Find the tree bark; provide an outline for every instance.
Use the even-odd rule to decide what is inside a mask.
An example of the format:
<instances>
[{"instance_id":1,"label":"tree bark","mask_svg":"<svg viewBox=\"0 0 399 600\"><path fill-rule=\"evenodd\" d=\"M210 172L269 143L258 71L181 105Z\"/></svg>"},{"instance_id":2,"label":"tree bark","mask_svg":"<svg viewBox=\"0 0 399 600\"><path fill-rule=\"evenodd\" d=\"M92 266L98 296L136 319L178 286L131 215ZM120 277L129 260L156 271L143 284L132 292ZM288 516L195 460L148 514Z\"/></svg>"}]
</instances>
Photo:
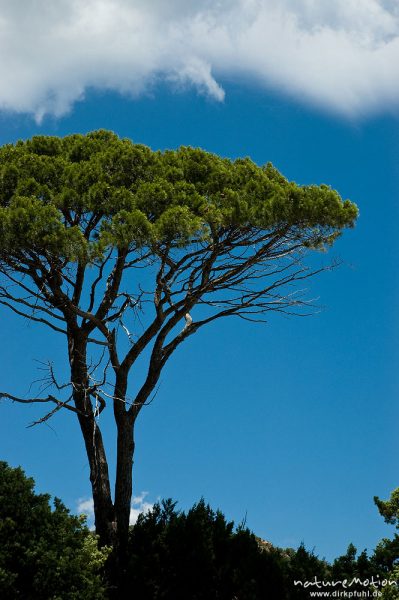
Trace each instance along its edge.
<instances>
[{"instance_id":1,"label":"tree bark","mask_svg":"<svg viewBox=\"0 0 399 600\"><path fill-rule=\"evenodd\" d=\"M90 469L90 478L94 505L95 525L96 532L99 536L99 545L112 547L112 551L106 566L106 576L108 581L110 598L122 598L124 593L126 568L132 491L132 476L134 445L134 424L136 415L126 411L124 400L127 386L127 374L119 379L115 391L114 411L117 428L117 458L114 503L112 500L107 459L101 432L94 413L93 404L88 392L90 384L87 361L87 338L85 333L77 327L69 332L69 356L74 403L79 412L78 418L84 441Z\"/></svg>"},{"instance_id":2,"label":"tree bark","mask_svg":"<svg viewBox=\"0 0 399 600\"><path fill-rule=\"evenodd\" d=\"M99 541L101 546L108 546L115 547L117 544L117 525L115 517L115 509L112 501L107 460L104 446L100 429L95 421L94 417L83 417L79 415L79 421L84 441L90 468L90 480L92 488L96 532L99 536Z\"/></svg>"},{"instance_id":3,"label":"tree bark","mask_svg":"<svg viewBox=\"0 0 399 600\"><path fill-rule=\"evenodd\" d=\"M117 527L117 545L116 550L118 563L119 581L119 590L121 591L124 586L124 577L126 572L128 557L128 545L132 490L132 478L134 447L134 423L131 415L124 411L123 417L118 419L117 424L117 458L115 488L115 515Z\"/></svg>"},{"instance_id":4,"label":"tree bark","mask_svg":"<svg viewBox=\"0 0 399 600\"><path fill-rule=\"evenodd\" d=\"M85 335L79 330L69 335L69 356L71 371L71 381L73 389L73 397L75 406L79 411L78 418L86 449L90 470L90 480L92 488L96 531L99 536L100 545L116 546L117 537L117 526L115 518L115 511L111 495L107 458L101 432L95 417L91 400L87 392L89 385L86 350L87 343Z\"/></svg>"}]
</instances>

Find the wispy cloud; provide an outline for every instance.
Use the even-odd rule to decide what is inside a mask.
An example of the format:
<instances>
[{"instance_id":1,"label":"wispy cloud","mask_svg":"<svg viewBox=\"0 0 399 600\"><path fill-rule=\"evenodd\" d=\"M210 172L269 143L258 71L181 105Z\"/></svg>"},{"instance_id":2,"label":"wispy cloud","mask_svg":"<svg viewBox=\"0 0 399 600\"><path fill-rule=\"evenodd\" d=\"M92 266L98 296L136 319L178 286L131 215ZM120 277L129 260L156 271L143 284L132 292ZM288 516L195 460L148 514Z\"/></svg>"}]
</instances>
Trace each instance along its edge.
<instances>
[{"instance_id":1,"label":"wispy cloud","mask_svg":"<svg viewBox=\"0 0 399 600\"><path fill-rule=\"evenodd\" d=\"M45 114L62 115L91 87L136 95L151 89L158 80L165 80L178 87L194 86L198 91L220 101L224 99L223 77L251 79L262 86L278 90L343 114L356 115L391 108L399 104L399 79L397 75L399 60L399 6L396 0L278 0L141 0L14 0L2 0L0 7L0 109L32 113L39 121Z\"/></svg>"},{"instance_id":2,"label":"wispy cloud","mask_svg":"<svg viewBox=\"0 0 399 600\"><path fill-rule=\"evenodd\" d=\"M93 519L94 517L94 503L92 498L82 498L78 500L77 506L77 510L78 514L82 514L86 515L88 519Z\"/></svg>"},{"instance_id":3,"label":"wispy cloud","mask_svg":"<svg viewBox=\"0 0 399 600\"><path fill-rule=\"evenodd\" d=\"M153 508L153 504L144 500L148 496L148 492L143 492L138 496L132 497L132 504L130 512L130 525L134 524L137 520L139 514L149 512Z\"/></svg>"},{"instance_id":4,"label":"wispy cloud","mask_svg":"<svg viewBox=\"0 0 399 600\"><path fill-rule=\"evenodd\" d=\"M142 492L141 494L132 498L130 514L130 525L134 524L137 520L139 514L149 512L153 507L153 503L148 502L144 499L148 496L148 492ZM77 503L77 513L86 515L88 524L90 528L94 529L94 503L92 498L80 498Z\"/></svg>"}]
</instances>

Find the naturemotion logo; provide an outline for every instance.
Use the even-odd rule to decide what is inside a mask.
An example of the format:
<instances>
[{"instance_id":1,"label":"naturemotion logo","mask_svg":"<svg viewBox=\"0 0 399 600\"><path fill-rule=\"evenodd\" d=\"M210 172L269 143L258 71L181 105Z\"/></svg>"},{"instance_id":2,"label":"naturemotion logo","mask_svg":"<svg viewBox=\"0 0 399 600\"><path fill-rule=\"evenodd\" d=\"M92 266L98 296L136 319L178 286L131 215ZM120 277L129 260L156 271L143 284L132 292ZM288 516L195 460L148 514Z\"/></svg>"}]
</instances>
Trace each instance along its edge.
<instances>
[{"instance_id":1,"label":"naturemotion logo","mask_svg":"<svg viewBox=\"0 0 399 600\"><path fill-rule=\"evenodd\" d=\"M294 580L294 585L309 590L309 594L310 598L338 598L342 599L371 598L378 598L382 596L381 589L387 587L398 586L398 581L389 579L383 579L373 576L367 579L361 579L357 577L349 579L326 581L318 579L316 576L311 580ZM359 590L358 588L364 588ZM358 589L353 589L355 587Z\"/></svg>"}]
</instances>

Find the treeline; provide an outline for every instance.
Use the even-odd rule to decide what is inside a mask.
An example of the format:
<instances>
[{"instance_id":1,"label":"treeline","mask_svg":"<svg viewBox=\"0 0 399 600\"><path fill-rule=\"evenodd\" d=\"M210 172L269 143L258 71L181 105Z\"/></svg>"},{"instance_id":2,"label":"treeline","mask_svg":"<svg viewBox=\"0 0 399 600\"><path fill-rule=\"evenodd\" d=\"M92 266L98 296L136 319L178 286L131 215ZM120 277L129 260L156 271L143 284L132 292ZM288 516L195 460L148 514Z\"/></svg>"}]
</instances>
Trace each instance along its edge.
<instances>
[{"instance_id":1,"label":"treeline","mask_svg":"<svg viewBox=\"0 0 399 600\"><path fill-rule=\"evenodd\" d=\"M309 591L317 590L316 584L307 588L294 582L331 582L360 580L348 589L354 591L373 590L366 581L397 581L396 563L399 559L399 536L382 540L370 556L366 551L358 553L353 544L349 546L346 554L329 563L301 545L298 549L279 549L259 539L243 524L236 527L219 511L214 511L202 499L187 512L177 510L175 501L169 500L156 504L150 512L140 515L137 522L130 530L128 560L124 581L120 581L118 590L108 587L105 574L112 558L107 548L98 549L96 536L87 528L84 517L72 516L60 500L55 499L51 507L49 494L35 494L33 479L27 478L21 468L14 469L1 461L0 466L0 598L7 600L104 600L109 598L147 600L273 600L309 599ZM389 502L376 499L379 510L388 522L397 525L399 497L393 494ZM388 585L377 588L384 600L399 598L396 586Z\"/></svg>"}]
</instances>

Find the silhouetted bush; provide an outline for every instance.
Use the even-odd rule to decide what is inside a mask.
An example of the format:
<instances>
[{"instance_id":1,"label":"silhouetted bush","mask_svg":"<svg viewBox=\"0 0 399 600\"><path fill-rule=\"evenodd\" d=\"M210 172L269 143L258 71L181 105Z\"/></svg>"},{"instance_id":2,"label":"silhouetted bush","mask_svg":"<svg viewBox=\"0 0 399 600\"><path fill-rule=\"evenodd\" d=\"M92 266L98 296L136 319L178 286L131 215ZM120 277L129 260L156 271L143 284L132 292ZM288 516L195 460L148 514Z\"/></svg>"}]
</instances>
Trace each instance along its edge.
<instances>
[{"instance_id":1,"label":"silhouetted bush","mask_svg":"<svg viewBox=\"0 0 399 600\"><path fill-rule=\"evenodd\" d=\"M214 511L202 500L186 513L176 510L176 503L168 500L155 505L151 511L140 516L130 535L128 576L126 584L128 597L136 597L142 600L214 600L231 600L236 597L242 600L264 599L268 597L278 600L286 598L286 583L287 559L282 552L270 547L262 548L254 534L242 525L234 530L234 524L227 521L220 511Z\"/></svg>"}]
</instances>

